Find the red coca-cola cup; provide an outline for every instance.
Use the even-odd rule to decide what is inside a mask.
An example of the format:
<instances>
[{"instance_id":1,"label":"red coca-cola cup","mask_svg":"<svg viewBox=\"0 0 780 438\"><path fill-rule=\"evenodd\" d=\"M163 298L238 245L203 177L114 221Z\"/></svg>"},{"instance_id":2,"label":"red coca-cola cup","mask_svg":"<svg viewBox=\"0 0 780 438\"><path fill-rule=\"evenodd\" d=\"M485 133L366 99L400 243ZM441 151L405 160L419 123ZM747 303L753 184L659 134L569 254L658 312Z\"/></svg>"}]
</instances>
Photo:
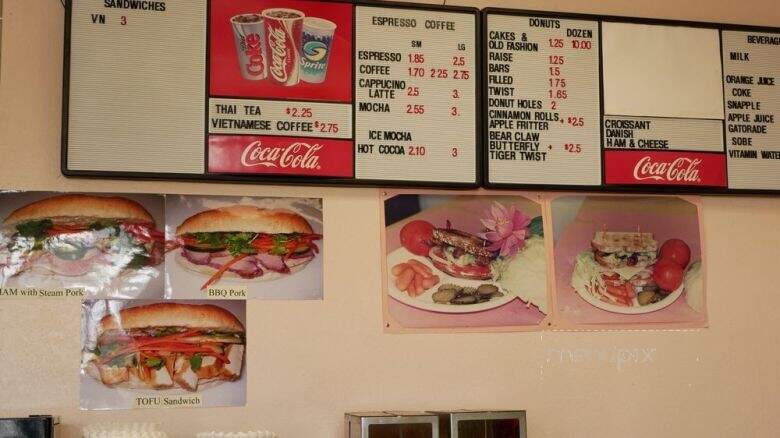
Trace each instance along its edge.
<instances>
[{"instance_id":1,"label":"red coca-cola cup","mask_svg":"<svg viewBox=\"0 0 780 438\"><path fill-rule=\"evenodd\" d=\"M300 55L299 51L305 14L299 10L284 8L271 8L264 10L261 14L264 20L266 33L269 75L274 82L284 86L292 86L298 84L300 75Z\"/></svg>"}]
</instances>

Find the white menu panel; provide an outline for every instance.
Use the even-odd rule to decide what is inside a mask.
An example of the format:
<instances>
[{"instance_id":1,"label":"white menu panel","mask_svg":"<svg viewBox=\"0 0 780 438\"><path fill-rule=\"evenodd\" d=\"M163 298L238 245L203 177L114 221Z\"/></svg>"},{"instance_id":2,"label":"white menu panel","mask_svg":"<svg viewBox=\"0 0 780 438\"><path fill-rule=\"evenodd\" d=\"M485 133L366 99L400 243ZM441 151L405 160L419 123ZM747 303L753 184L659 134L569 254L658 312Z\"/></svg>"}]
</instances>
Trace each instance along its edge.
<instances>
[{"instance_id":1,"label":"white menu panel","mask_svg":"<svg viewBox=\"0 0 780 438\"><path fill-rule=\"evenodd\" d=\"M780 109L780 33L768 33L744 31L722 31L723 45L724 89L726 112L726 138L729 187L735 189L757 189L780 190L780 130L777 119Z\"/></svg>"},{"instance_id":2,"label":"white menu panel","mask_svg":"<svg viewBox=\"0 0 780 438\"><path fill-rule=\"evenodd\" d=\"M602 22L604 96L604 110L606 115L723 119L721 68L719 34L717 29L615 22Z\"/></svg>"},{"instance_id":3,"label":"white menu panel","mask_svg":"<svg viewBox=\"0 0 780 438\"><path fill-rule=\"evenodd\" d=\"M473 183L477 180L476 157L476 15L456 12L356 6L355 59L355 178L360 179L421 181L460 183Z\"/></svg>"},{"instance_id":4,"label":"white menu panel","mask_svg":"<svg viewBox=\"0 0 780 438\"><path fill-rule=\"evenodd\" d=\"M194 2L186 0L168 0L164 2L141 2L146 8L116 7L102 0L76 0L72 4L68 130L68 167L73 170L129 172L160 172L202 174L204 170L204 103L206 34L206 2Z\"/></svg>"},{"instance_id":5,"label":"white menu panel","mask_svg":"<svg viewBox=\"0 0 780 438\"><path fill-rule=\"evenodd\" d=\"M350 105L315 102L272 101L222 98L210 98L209 103L209 134L245 134L290 135L312 137L350 139L352 135L352 109Z\"/></svg>"},{"instance_id":6,"label":"white menu panel","mask_svg":"<svg viewBox=\"0 0 780 438\"><path fill-rule=\"evenodd\" d=\"M722 130L723 124L722 120L643 117L631 117L605 116L604 123L604 149L651 150L659 151L666 150L689 151L723 152L723 135Z\"/></svg>"},{"instance_id":7,"label":"white menu panel","mask_svg":"<svg viewBox=\"0 0 780 438\"><path fill-rule=\"evenodd\" d=\"M574 20L542 17L512 16L491 14L487 22L487 57L486 74L488 107L486 148L488 155L489 183L580 185L599 185L601 180L599 43L599 25L597 21Z\"/></svg>"}]
</instances>

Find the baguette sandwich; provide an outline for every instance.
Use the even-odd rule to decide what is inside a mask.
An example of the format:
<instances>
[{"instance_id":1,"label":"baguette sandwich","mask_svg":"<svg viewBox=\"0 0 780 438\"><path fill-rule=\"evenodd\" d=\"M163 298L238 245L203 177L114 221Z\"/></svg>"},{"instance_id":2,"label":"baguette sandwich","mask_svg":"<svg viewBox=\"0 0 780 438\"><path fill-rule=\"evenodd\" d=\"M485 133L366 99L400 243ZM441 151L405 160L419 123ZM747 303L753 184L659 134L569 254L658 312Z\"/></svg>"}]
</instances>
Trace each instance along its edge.
<instances>
[{"instance_id":1,"label":"baguette sandwich","mask_svg":"<svg viewBox=\"0 0 780 438\"><path fill-rule=\"evenodd\" d=\"M203 284L202 290L224 278L239 278L252 281L263 281L277 279L302 270L315 256L319 250L315 242L323 237L315 234L307 220L297 213L282 209L267 209L249 205L233 205L196 213L176 228L176 237L182 249L176 255L176 261L186 269L207 275L209 279Z\"/></svg>"},{"instance_id":2,"label":"baguette sandwich","mask_svg":"<svg viewBox=\"0 0 780 438\"><path fill-rule=\"evenodd\" d=\"M123 309L117 313L104 316L97 325L97 339L93 346L85 351L85 370L88 375L111 387L162 389L177 387L190 391L197 391L199 386L209 382L233 381L240 378L245 348L245 329L241 322L229 311L217 306L173 303L159 303Z\"/></svg>"},{"instance_id":3,"label":"baguette sandwich","mask_svg":"<svg viewBox=\"0 0 780 438\"><path fill-rule=\"evenodd\" d=\"M155 221L147 210L140 204L124 197L70 194L54 196L31 203L12 212L4 219L0 228L1 241L0 250L0 281L27 272L45 276L76 277L92 274L107 278L115 277L127 271L136 270L161 263L164 255L165 242L163 233L155 229Z\"/></svg>"}]
</instances>

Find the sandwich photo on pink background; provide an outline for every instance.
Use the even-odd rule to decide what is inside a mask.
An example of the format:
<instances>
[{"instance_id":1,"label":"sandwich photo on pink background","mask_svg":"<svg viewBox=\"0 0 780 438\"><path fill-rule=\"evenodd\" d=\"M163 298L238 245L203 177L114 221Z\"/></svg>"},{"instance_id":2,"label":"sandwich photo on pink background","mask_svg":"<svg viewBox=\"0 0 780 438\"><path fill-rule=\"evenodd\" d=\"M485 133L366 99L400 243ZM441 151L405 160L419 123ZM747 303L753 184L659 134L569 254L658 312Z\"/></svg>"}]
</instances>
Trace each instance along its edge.
<instances>
[{"instance_id":1,"label":"sandwich photo on pink background","mask_svg":"<svg viewBox=\"0 0 780 438\"><path fill-rule=\"evenodd\" d=\"M554 239L555 293L559 327L571 325L621 327L638 325L648 327L700 327L707 323L698 201L696 197L656 196L611 196L561 195L552 197L551 206Z\"/></svg>"},{"instance_id":2,"label":"sandwich photo on pink background","mask_svg":"<svg viewBox=\"0 0 780 438\"><path fill-rule=\"evenodd\" d=\"M401 192L388 195L384 200L385 231L384 294L386 328L391 331L435 329L531 329L543 323L550 311L547 284L547 265L541 205L533 199L520 195L493 195L409 194Z\"/></svg>"}]
</instances>

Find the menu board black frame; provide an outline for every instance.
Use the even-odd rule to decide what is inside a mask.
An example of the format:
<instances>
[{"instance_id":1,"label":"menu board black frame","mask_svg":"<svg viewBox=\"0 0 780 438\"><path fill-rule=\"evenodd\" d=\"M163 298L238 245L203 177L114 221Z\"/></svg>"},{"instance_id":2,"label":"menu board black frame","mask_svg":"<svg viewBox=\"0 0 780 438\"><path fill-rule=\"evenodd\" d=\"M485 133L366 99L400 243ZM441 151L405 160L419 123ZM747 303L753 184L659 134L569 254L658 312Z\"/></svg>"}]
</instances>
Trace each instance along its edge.
<instances>
[{"instance_id":1,"label":"menu board black frame","mask_svg":"<svg viewBox=\"0 0 780 438\"><path fill-rule=\"evenodd\" d=\"M518 17L534 17L588 20L598 22L599 59L600 130L601 176L601 185L558 185L536 184L491 183L489 177L489 161L488 99L488 80L483 80L481 91L482 95L483 135L482 161L484 165L482 169L483 187L491 189L571 191L579 192L588 191L594 192L668 194L672 193L685 194L708 194L721 195L738 194L761 195L780 195L780 190L736 189L725 187L680 186L670 185L609 185L605 184L604 146L604 81L603 68L602 23L607 22L675 26L718 30L721 49L721 66L723 66L722 46L723 31L744 31L780 33L780 27L746 25L693 21L579 13L544 11L489 7L481 10L483 35L481 41L482 65L485 69L488 64L488 15L502 15ZM725 150L727 136L725 119L722 130Z\"/></svg>"},{"instance_id":2,"label":"menu board black frame","mask_svg":"<svg viewBox=\"0 0 780 438\"><path fill-rule=\"evenodd\" d=\"M482 35L480 10L473 7L374 0L317 0L324 3L343 3L352 4L352 91L353 95L352 126L353 156L357 155L356 120L357 103L354 99L355 83L357 79L356 45L356 8L361 6L380 7L399 9L465 13L474 15L475 34L474 38L474 56L475 64L473 70L475 93L474 107L475 113L474 163L475 169L475 180L470 182L457 183L434 181L387 180L373 179L358 179L354 176L357 159L353 159L353 177L334 177L294 176L263 174L225 174L209 173L208 135L209 101L209 70L206 66L205 95L205 105L204 146L205 152L203 173L173 173L77 170L68 168L68 126L70 87L72 4L74 0L67 0L65 5L64 26L62 114L60 168L63 175L69 177L192 181L197 182L225 182L313 186L402 187L457 188L463 189L477 188L482 185L483 168L482 117L480 113L482 106L481 98L482 64L481 41ZM205 58L207 62L210 54L208 23L210 12L210 0L204 0L208 5Z\"/></svg>"}]
</instances>

